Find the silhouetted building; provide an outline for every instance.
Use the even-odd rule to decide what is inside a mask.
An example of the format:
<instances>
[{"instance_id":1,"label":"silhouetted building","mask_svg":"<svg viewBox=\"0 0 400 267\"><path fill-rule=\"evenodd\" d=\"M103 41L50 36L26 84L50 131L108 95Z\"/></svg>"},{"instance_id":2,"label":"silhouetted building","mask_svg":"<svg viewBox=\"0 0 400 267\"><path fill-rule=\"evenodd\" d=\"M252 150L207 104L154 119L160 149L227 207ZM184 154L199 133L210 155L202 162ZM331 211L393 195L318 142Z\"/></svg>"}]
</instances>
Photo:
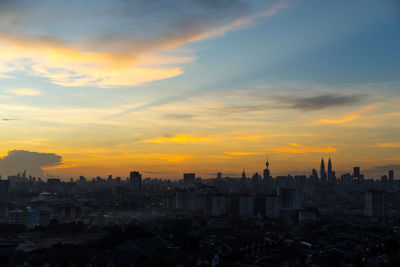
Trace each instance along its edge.
<instances>
[{"instance_id":1,"label":"silhouetted building","mask_svg":"<svg viewBox=\"0 0 400 267\"><path fill-rule=\"evenodd\" d=\"M328 166L328 182L332 183L336 183L336 176L334 171L333 170L331 159L329 157Z\"/></svg>"},{"instance_id":2,"label":"silhouetted building","mask_svg":"<svg viewBox=\"0 0 400 267\"><path fill-rule=\"evenodd\" d=\"M130 172L130 178L129 183L130 181L130 187L131 191L136 192L141 192L142 175L138 172L137 171L134 171Z\"/></svg>"},{"instance_id":3,"label":"silhouetted building","mask_svg":"<svg viewBox=\"0 0 400 267\"><path fill-rule=\"evenodd\" d=\"M257 173L259 172L257 172L253 174L252 179L254 181L260 180L261 176Z\"/></svg>"},{"instance_id":4,"label":"silhouetted building","mask_svg":"<svg viewBox=\"0 0 400 267\"><path fill-rule=\"evenodd\" d=\"M61 180L57 178L50 178L52 179L48 179L47 182L48 190L50 191L57 192L55 191L60 191L61 189Z\"/></svg>"},{"instance_id":5,"label":"silhouetted building","mask_svg":"<svg viewBox=\"0 0 400 267\"><path fill-rule=\"evenodd\" d=\"M265 198L265 211L267 216L273 218L275 218L279 216L279 200L277 195L275 194L270 194L272 195L267 195Z\"/></svg>"},{"instance_id":6,"label":"silhouetted building","mask_svg":"<svg viewBox=\"0 0 400 267\"><path fill-rule=\"evenodd\" d=\"M324 160L322 157L321 161L320 170L320 175L321 181L326 182L326 174Z\"/></svg>"},{"instance_id":7,"label":"silhouetted building","mask_svg":"<svg viewBox=\"0 0 400 267\"><path fill-rule=\"evenodd\" d=\"M242 181L246 181L247 177L246 176L245 170L243 170L242 175Z\"/></svg>"},{"instance_id":8,"label":"silhouetted building","mask_svg":"<svg viewBox=\"0 0 400 267\"><path fill-rule=\"evenodd\" d=\"M1 174L0 177L0 192L5 193L3 192L8 192L10 184L10 181L8 180L2 180L1 178Z\"/></svg>"},{"instance_id":9,"label":"silhouetted building","mask_svg":"<svg viewBox=\"0 0 400 267\"><path fill-rule=\"evenodd\" d=\"M245 195L245 194L239 196L239 215L242 217L249 217L253 215L253 197L250 195Z\"/></svg>"},{"instance_id":10,"label":"silhouetted building","mask_svg":"<svg viewBox=\"0 0 400 267\"><path fill-rule=\"evenodd\" d=\"M364 213L366 216L375 217L384 217L388 216L388 209L387 192L379 190L373 189L371 189L365 192L365 208Z\"/></svg>"},{"instance_id":11,"label":"silhouetted building","mask_svg":"<svg viewBox=\"0 0 400 267\"><path fill-rule=\"evenodd\" d=\"M389 181L392 182L394 181L394 171L393 170L389 170L388 174L389 178Z\"/></svg>"},{"instance_id":12,"label":"silhouetted building","mask_svg":"<svg viewBox=\"0 0 400 267\"><path fill-rule=\"evenodd\" d=\"M353 167L353 177L356 178L360 178L360 167Z\"/></svg>"},{"instance_id":13,"label":"silhouetted building","mask_svg":"<svg viewBox=\"0 0 400 267\"><path fill-rule=\"evenodd\" d=\"M215 216L222 215L226 213L226 205L227 207L226 199L225 195L220 194L216 194L214 195L210 195L210 206L209 208L210 214Z\"/></svg>"},{"instance_id":14,"label":"silhouetted building","mask_svg":"<svg viewBox=\"0 0 400 267\"><path fill-rule=\"evenodd\" d=\"M266 169L264 169L263 174L263 179L265 180L269 180L271 179L269 167L269 161L267 160L265 164L266 165Z\"/></svg>"},{"instance_id":15,"label":"silhouetted building","mask_svg":"<svg viewBox=\"0 0 400 267\"><path fill-rule=\"evenodd\" d=\"M318 176L317 171L316 169L312 169L312 181L316 182L318 180Z\"/></svg>"},{"instance_id":16,"label":"silhouetted building","mask_svg":"<svg viewBox=\"0 0 400 267\"><path fill-rule=\"evenodd\" d=\"M194 183L196 179L196 177L195 173L184 173L183 176L183 181L185 184Z\"/></svg>"},{"instance_id":17,"label":"silhouetted building","mask_svg":"<svg viewBox=\"0 0 400 267\"><path fill-rule=\"evenodd\" d=\"M280 209L299 209L301 206L301 199L300 192L298 189L288 188L279 188L278 192L279 200L279 205Z\"/></svg>"}]
</instances>

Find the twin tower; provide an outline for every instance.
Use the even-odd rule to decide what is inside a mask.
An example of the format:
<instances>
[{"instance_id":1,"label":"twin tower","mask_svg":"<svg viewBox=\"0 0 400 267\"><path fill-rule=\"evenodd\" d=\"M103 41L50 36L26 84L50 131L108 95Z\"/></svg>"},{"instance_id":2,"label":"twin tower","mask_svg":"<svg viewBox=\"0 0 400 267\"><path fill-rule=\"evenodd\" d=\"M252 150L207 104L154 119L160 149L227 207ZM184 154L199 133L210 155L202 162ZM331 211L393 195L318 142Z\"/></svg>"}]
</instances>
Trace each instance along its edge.
<instances>
[{"instance_id":1,"label":"twin tower","mask_svg":"<svg viewBox=\"0 0 400 267\"><path fill-rule=\"evenodd\" d=\"M329 157L327 171L326 173L324 160L322 157L321 161L320 172L320 177L321 181L327 182L325 181L331 181L336 180L336 176L334 171L332 169L332 163L330 158Z\"/></svg>"}]
</instances>

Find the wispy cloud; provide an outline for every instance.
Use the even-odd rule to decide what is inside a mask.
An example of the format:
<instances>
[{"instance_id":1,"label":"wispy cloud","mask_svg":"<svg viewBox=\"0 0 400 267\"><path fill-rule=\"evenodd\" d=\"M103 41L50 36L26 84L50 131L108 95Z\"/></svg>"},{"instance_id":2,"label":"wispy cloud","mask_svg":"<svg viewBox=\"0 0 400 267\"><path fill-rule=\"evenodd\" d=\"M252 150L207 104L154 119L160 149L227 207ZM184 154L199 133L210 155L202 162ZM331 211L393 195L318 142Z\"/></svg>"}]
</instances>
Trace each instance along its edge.
<instances>
[{"instance_id":1,"label":"wispy cloud","mask_svg":"<svg viewBox=\"0 0 400 267\"><path fill-rule=\"evenodd\" d=\"M40 90L32 88L20 88L16 89L11 89L7 90L7 92L20 96L38 96L42 94L42 92Z\"/></svg>"},{"instance_id":2,"label":"wispy cloud","mask_svg":"<svg viewBox=\"0 0 400 267\"><path fill-rule=\"evenodd\" d=\"M178 136L173 136L159 137L152 139L142 140L142 142L147 143L196 143L208 140L208 138L206 137L201 137L186 135L176 135Z\"/></svg>"},{"instance_id":3,"label":"wispy cloud","mask_svg":"<svg viewBox=\"0 0 400 267\"><path fill-rule=\"evenodd\" d=\"M322 147L316 146L308 146L302 145L295 143L291 143L287 145L289 146L274 149L272 150L279 152L286 152L298 154L307 153L332 153L337 151L337 149L331 146Z\"/></svg>"},{"instance_id":4,"label":"wispy cloud","mask_svg":"<svg viewBox=\"0 0 400 267\"><path fill-rule=\"evenodd\" d=\"M235 139L244 140L252 140L256 141L261 139L264 137L262 136L238 136L236 137L235 138Z\"/></svg>"},{"instance_id":5,"label":"wispy cloud","mask_svg":"<svg viewBox=\"0 0 400 267\"><path fill-rule=\"evenodd\" d=\"M376 145L377 147L388 148L400 148L400 142L394 142L392 143L381 143Z\"/></svg>"},{"instance_id":6,"label":"wispy cloud","mask_svg":"<svg viewBox=\"0 0 400 267\"><path fill-rule=\"evenodd\" d=\"M172 114L168 114L164 115L164 118L170 120L185 120L192 119L197 117L197 115L191 114L186 114L170 113Z\"/></svg>"},{"instance_id":7,"label":"wispy cloud","mask_svg":"<svg viewBox=\"0 0 400 267\"><path fill-rule=\"evenodd\" d=\"M256 155L264 154L264 152L223 152L226 154L233 156L241 156Z\"/></svg>"},{"instance_id":8,"label":"wispy cloud","mask_svg":"<svg viewBox=\"0 0 400 267\"><path fill-rule=\"evenodd\" d=\"M314 125L335 124L341 124L356 120L357 119L362 115L366 113L375 108L374 106L368 106L366 107L361 109L355 112L353 112L337 118L324 118L314 122Z\"/></svg>"}]
</instances>

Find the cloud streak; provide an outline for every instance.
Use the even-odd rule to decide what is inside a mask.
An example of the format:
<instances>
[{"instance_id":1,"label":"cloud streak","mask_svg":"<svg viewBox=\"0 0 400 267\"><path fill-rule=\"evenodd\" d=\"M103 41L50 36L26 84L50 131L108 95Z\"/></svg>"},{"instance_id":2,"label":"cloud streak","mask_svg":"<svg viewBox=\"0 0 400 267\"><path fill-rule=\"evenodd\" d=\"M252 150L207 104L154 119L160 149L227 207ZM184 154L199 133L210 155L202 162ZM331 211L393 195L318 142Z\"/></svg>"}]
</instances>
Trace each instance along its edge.
<instances>
[{"instance_id":1,"label":"cloud streak","mask_svg":"<svg viewBox=\"0 0 400 267\"><path fill-rule=\"evenodd\" d=\"M343 124L348 122L353 121L357 119L362 115L366 113L375 108L374 106L368 106L366 107L361 109L355 112L347 114L338 118L324 118L319 120L314 123L314 125L328 125Z\"/></svg>"},{"instance_id":2,"label":"cloud streak","mask_svg":"<svg viewBox=\"0 0 400 267\"><path fill-rule=\"evenodd\" d=\"M176 135L178 136L173 136L159 137L152 139L142 140L142 142L147 143L197 143L202 142L207 140L207 138L205 137L199 137L187 135Z\"/></svg>"},{"instance_id":3,"label":"cloud streak","mask_svg":"<svg viewBox=\"0 0 400 267\"><path fill-rule=\"evenodd\" d=\"M337 151L337 149L333 147L329 146L324 147L314 146L306 146L295 143L292 143L288 145L288 146L275 149L274 150L274 151L281 152L287 152L296 154L313 153L333 153Z\"/></svg>"}]
</instances>

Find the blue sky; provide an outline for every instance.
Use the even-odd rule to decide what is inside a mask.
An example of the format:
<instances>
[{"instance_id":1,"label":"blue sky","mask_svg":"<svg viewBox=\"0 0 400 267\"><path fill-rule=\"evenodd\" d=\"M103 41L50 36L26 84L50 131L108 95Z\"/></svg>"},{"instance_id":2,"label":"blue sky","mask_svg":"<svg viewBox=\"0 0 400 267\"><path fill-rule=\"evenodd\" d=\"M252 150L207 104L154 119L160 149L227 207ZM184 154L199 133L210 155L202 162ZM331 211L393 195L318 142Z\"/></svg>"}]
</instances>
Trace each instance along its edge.
<instances>
[{"instance_id":1,"label":"blue sky","mask_svg":"<svg viewBox=\"0 0 400 267\"><path fill-rule=\"evenodd\" d=\"M398 130L400 94L400 4L395 0L372 1L242 1L238 0L202 1L86 1L17 1L0 2L0 81L1 116L15 120L3 121L0 148L4 156L12 149L55 153L62 156L62 165L48 164L46 171L64 177L82 174L97 175L112 173L122 175L133 168L175 173L186 171L209 173L217 169L231 173L245 168L260 172L267 152L274 163L275 174L307 171L316 166L321 156L332 156L343 173L356 163L374 175L373 166L396 166L400 164Z\"/></svg>"}]
</instances>

